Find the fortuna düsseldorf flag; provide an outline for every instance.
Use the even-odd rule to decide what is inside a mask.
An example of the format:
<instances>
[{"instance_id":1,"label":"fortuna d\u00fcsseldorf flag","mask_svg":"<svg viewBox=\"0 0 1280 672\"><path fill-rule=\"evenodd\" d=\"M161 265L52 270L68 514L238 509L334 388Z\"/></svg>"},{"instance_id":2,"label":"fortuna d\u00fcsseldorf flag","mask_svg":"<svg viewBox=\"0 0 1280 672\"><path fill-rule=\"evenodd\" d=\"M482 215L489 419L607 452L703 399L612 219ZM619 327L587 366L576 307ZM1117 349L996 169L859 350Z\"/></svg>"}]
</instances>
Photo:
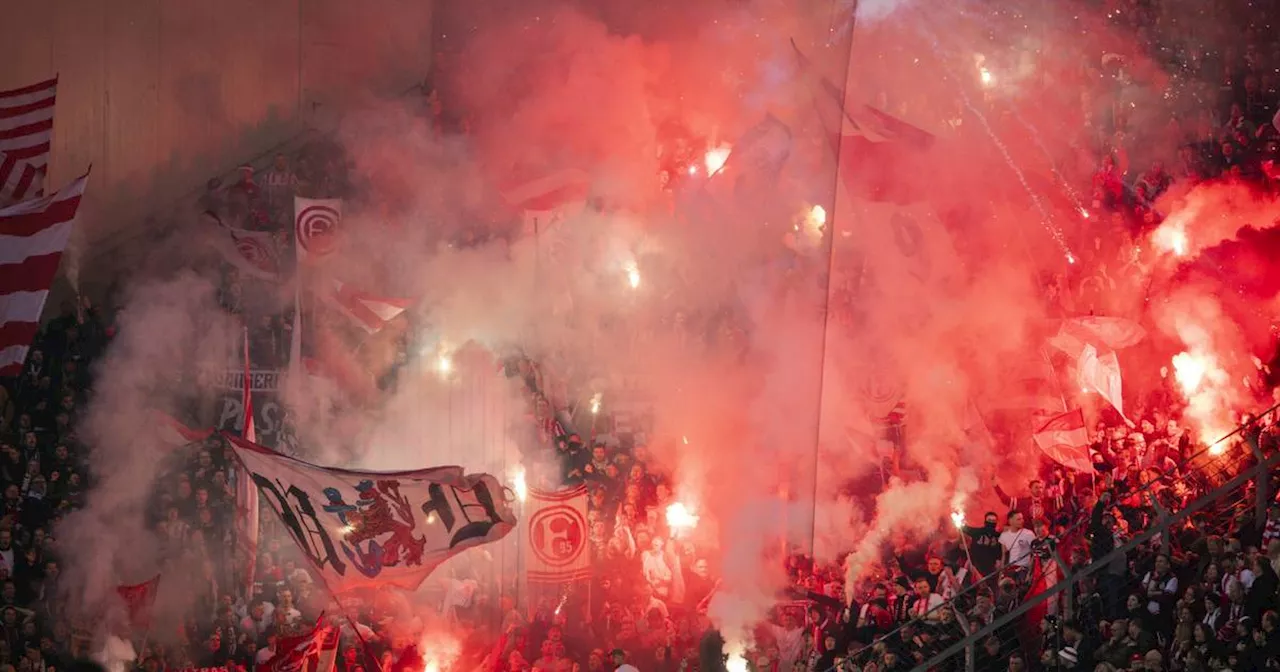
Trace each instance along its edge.
<instances>
[{"instance_id":1,"label":"fortuna d\u00fcsseldorf flag","mask_svg":"<svg viewBox=\"0 0 1280 672\"><path fill-rule=\"evenodd\" d=\"M333 250L339 233L342 215L342 201L338 199L309 199L295 196L295 230L296 252L299 262L303 262L330 254Z\"/></svg>"},{"instance_id":2,"label":"fortuna d\u00fcsseldorf flag","mask_svg":"<svg viewBox=\"0 0 1280 672\"><path fill-rule=\"evenodd\" d=\"M588 578L590 574L589 530L587 522L587 487L580 486L573 490L562 492L547 492L531 489L528 496L529 514L525 522L529 549L526 573L529 581L541 583L561 583Z\"/></svg>"}]
</instances>

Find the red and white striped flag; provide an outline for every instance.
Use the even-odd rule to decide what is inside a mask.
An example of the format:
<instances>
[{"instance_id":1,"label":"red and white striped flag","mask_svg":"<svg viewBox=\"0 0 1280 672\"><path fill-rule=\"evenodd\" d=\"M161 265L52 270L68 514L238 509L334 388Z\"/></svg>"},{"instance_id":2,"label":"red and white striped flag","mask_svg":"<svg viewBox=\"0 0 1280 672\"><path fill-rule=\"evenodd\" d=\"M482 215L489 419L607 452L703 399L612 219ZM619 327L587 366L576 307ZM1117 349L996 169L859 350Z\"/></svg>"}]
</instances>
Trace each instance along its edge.
<instances>
[{"instance_id":1,"label":"red and white striped flag","mask_svg":"<svg viewBox=\"0 0 1280 672\"><path fill-rule=\"evenodd\" d=\"M1077 408L1049 419L1046 423L1034 432L1033 437L1034 441L1047 456L1056 462L1075 471L1092 472L1093 466L1089 446L1089 438L1083 412Z\"/></svg>"},{"instance_id":2,"label":"red and white striped flag","mask_svg":"<svg viewBox=\"0 0 1280 672\"><path fill-rule=\"evenodd\" d=\"M205 440L214 433L212 429L198 430L189 427L164 412L153 410L151 414L156 430L156 435L161 445L171 450L175 450L189 444Z\"/></svg>"},{"instance_id":3,"label":"red and white striped flag","mask_svg":"<svg viewBox=\"0 0 1280 672\"><path fill-rule=\"evenodd\" d=\"M550 212L564 206L585 201L590 191L590 177L585 171L569 169L552 172L538 178L526 180L513 180L502 192L503 199L515 209L532 212Z\"/></svg>"},{"instance_id":4,"label":"red and white striped flag","mask_svg":"<svg viewBox=\"0 0 1280 672\"><path fill-rule=\"evenodd\" d=\"M585 207L591 185L590 175L580 170L559 170L531 180L513 180L502 192L502 196L509 206L523 214L523 234L534 239L552 263L572 264L565 256L570 248L569 229L561 224L565 219L581 212Z\"/></svg>"},{"instance_id":5,"label":"red and white striped flag","mask_svg":"<svg viewBox=\"0 0 1280 672\"><path fill-rule=\"evenodd\" d=\"M236 483L238 536L241 540L240 550L246 555L245 576L247 592L252 596L256 570L259 524L259 511L258 492L247 471L243 471ZM252 443L257 443L251 392L250 361L248 331L247 326L244 331L244 372L242 397L243 417L242 437Z\"/></svg>"},{"instance_id":6,"label":"red and white striped flag","mask_svg":"<svg viewBox=\"0 0 1280 672\"><path fill-rule=\"evenodd\" d=\"M30 344L38 330L40 317L51 286L56 276L60 259L69 239L74 221L88 178L86 174L51 196L27 201L0 210L0 376L15 376L21 373Z\"/></svg>"},{"instance_id":7,"label":"red and white striped flag","mask_svg":"<svg viewBox=\"0 0 1280 672\"><path fill-rule=\"evenodd\" d=\"M330 291L322 293L322 297L366 332L372 334L377 332L412 305L412 301L408 299L377 296L356 290L349 285L335 280Z\"/></svg>"},{"instance_id":8,"label":"red and white striped flag","mask_svg":"<svg viewBox=\"0 0 1280 672\"><path fill-rule=\"evenodd\" d=\"M57 82L55 78L26 87L0 92L0 206L42 196L48 161L53 124Z\"/></svg>"}]
</instances>

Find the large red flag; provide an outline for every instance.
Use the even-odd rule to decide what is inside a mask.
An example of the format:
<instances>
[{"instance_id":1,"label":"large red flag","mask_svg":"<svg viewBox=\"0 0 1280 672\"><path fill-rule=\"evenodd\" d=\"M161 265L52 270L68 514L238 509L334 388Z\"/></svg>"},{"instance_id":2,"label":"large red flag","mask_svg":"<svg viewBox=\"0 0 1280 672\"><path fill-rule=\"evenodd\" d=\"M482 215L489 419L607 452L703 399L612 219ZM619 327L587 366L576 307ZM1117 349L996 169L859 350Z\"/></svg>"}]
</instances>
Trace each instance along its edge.
<instances>
[{"instance_id":1,"label":"large red flag","mask_svg":"<svg viewBox=\"0 0 1280 672\"><path fill-rule=\"evenodd\" d=\"M303 672L309 669L321 672L319 664L322 656L332 661L336 656L328 655L336 650L338 642L338 627L323 624L323 615L314 628L306 634L278 638L274 656L266 662L256 667L256 672Z\"/></svg>"},{"instance_id":2,"label":"large red flag","mask_svg":"<svg viewBox=\"0 0 1280 672\"><path fill-rule=\"evenodd\" d=\"M160 576L158 575L148 581L139 584L118 586L116 591L125 604L130 625L136 629L144 630L149 628L151 624L151 610L154 603L159 582Z\"/></svg>"}]
</instances>

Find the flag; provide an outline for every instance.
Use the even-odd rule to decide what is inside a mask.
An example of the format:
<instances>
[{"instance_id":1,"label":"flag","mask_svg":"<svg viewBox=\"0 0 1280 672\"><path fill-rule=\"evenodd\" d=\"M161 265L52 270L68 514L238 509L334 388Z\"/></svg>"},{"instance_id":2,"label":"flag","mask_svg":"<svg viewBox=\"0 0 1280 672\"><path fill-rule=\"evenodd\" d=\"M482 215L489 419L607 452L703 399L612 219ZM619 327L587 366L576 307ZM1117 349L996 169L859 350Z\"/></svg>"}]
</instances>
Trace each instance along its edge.
<instances>
[{"instance_id":1,"label":"flag","mask_svg":"<svg viewBox=\"0 0 1280 672\"><path fill-rule=\"evenodd\" d=\"M153 409L150 413L153 421L159 443L164 447L170 450L175 450L184 446L207 439L213 433L213 429L197 430L189 427L167 414Z\"/></svg>"},{"instance_id":2,"label":"flag","mask_svg":"<svg viewBox=\"0 0 1280 672\"><path fill-rule=\"evenodd\" d=\"M1047 592L1059 582L1059 572L1057 564L1051 558L1041 558L1039 554L1033 554L1033 558L1029 585L1024 600L1028 602ZM1058 615L1057 596L1043 599L1029 609L1023 616L1023 625L1027 632L1034 633L1039 633L1041 624L1045 617L1051 614Z\"/></svg>"},{"instance_id":3,"label":"flag","mask_svg":"<svg viewBox=\"0 0 1280 672\"><path fill-rule=\"evenodd\" d=\"M1135 345L1145 338L1145 329L1135 322L1129 319L1100 316L1090 316L1064 320L1055 335L1048 340L1050 345L1072 357L1078 359L1086 345L1092 345L1100 352L1123 349Z\"/></svg>"},{"instance_id":4,"label":"flag","mask_svg":"<svg viewBox=\"0 0 1280 672\"><path fill-rule=\"evenodd\" d=\"M0 207L43 196L53 126L57 84L56 78L18 89L0 92Z\"/></svg>"},{"instance_id":5,"label":"flag","mask_svg":"<svg viewBox=\"0 0 1280 672\"><path fill-rule=\"evenodd\" d=\"M87 173L51 196L26 201L0 210L0 376L15 376L21 373L29 347L37 331L45 302L56 275L62 254L67 244L88 178Z\"/></svg>"},{"instance_id":6,"label":"flag","mask_svg":"<svg viewBox=\"0 0 1280 672\"><path fill-rule=\"evenodd\" d=\"M242 474L236 481L237 512L238 534L241 541L240 550L245 556L245 580L248 594L252 595L256 570L259 524L259 492L247 474ZM251 443L257 442L251 389L250 360L248 331L247 326L244 330L243 345L244 373L243 379L242 404L243 413L242 438Z\"/></svg>"},{"instance_id":7,"label":"flag","mask_svg":"<svg viewBox=\"0 0 1280 672\"><path fill-rule=\"evenodd\" d=\"M1101 355L1093 345L1085 345L1077 361L1077 376L1082 389L1095 392L1109 403L1124 417L1122 393L1122 377L1117 355L1113 350Z\"/></svg>"},{"instance_id":8,"label":"flag","mask_svg":"<svg viewBox=\"0 0 1280 672\"><path fill-rule=\"evenodd\" d=\"M903 324L871 325L871 329L899 330L927 318L927 311L911 300L912 294L925 295L932 288L946 289L949 277L961 271L959 262L946 230L928 199L934 178L926 162L926 151L933 145L935 136L876 108L863 104L847 106L843 89L820 75L793 42L802 77L809 81L815 107L831 149L840 188L832 197L830 212L834 213L832 230L843 227L832 239L833 269L858 269L858 277L851 277L846 270L831 278L829 286L893 287L898 311L889 314ZM840 222L857 222L857 236L850 227Z\"/></svg>"},{"instance_id":9,"label":"flag","mask_svg":"<svg viewBox=\"0 0 1280 672\"><path fill-rule=\"evenodd\" d=\"M321 294L324 299L364 331L370 334L376 333L414 303L408 299L377 296L359 291L347 284L334 280L330 290Z\"/></svg>"},{"instance_id":10,"label":"flag","mask_svg":"<svg viewBox=\"0 0 1280 672\"><path fill-rule=\"evenodd\" d=\"M313 329L305 335L311 336L310 344L314 357L302 356L304 367L310 376L318 376L333 381L349 399L357 404L376 396L378 389L373 375L357 358L350 347L328 331L321 329Z\"/></svg>"},{"instance_id":11,"label":"flag","mask_svg":"<svg viewBox=\"0 0 1280 672\"><path fill-rule=\"evenodd\" d=\"M314 665L310 668L308 672L331 672L335 669L337 653L340 641L341 629L335 626L330 626L321 642ZM353 622L353 627L362 646L367 648L367 643L359 631L360 624Z\"/></svg>"},{"instance_id":12,"label":"flag","mask_svg":"<svg viewBox=\"0 0 1280 672\"><path fill-rule=\"evenodd\" d=\"M295 242L298 261L303 262L328 255L334 250L341 228L343 202L339 199L309 199L295 196Z\"/></svg>"},{"instance_id":13,"label":"flag","mask_svg":"<svg viewBox=\"0 0 1280 672\"><path fill-rule=\"evenodd\" d=\"M524 524L528 549L526 575L531 583L564 583L586 579L590 577L589 527L587 523L587 511L588 493L585 484L568 491L550 492L530 489L528 496L528 515Z\"/></svg>"},{"instance_id":14,"label":"flag","mask_svg":"<svg viewBox=\"0 0 1280 672\"><path fill-rule=\"evenodd\" d=\"M280 262L278 250L274 237L270 232L245 230L224 225L227 236L218 235L215 239L215 245L226 261L246 275L265 280L278 280L280 273Z\"/></svg>"},{"instance_id":15,"label":"flag","mask_svg":"<svg viewBox=\"0 0 1280 672\"><path fill-rule=\"evenodd\" d=\"M1056 462L1073 470L1086 472L1094 470L1090 455L1088 433L1082 410L1075 409L1051 418L1033 434L1034 441L1044 454Z\"/></svg>"},{"instance_id":16,"label":"flag","mask_svg":"<svg viewBox=\"0 0 1280 672\"><path fill-rule=\"evenodd\" d=\"M328 589L336 595L363 588L393 586L414 591L440 563L467 549L503 539L517 523L509 504L509 490L489 474L465 475L461 467L443 467L401 472L366 472L316 466L275 452L229 434L224 434L251 478Z\"/></svg>"},{"instance_id":17,"label":"flag","mask_svg":"<svg viewBox=\"0 0 1280 672\"><path fill-rule=\"evenodd\" d=\"M148 581L134 585L121 585L116 588L117 593L124 603L130 624L134 629L143 630L149 629L151 624L151 612L155 599L160 579L159 574Z\"/></svg>"},{"instance_id":18,"label":"flag","mask_svg":"<svg viewBox=\"0 0 1280 672\"><path fill-rule=\"evenodd\" d=\"M304 634L277 638L274 656L264 663L257 666L256 672L322 672L314 667L326 651L336 650L338 639L338 628L318 622L312 630Z\"/></svg>"},{"instance_id":19,"label":"flag","mask_svg":"<svg viewBox=\"0 0 1280 672\"><path fill-rule=\"evenodd\" d=\"M512 209L521 213L523 221L522 228L525 237L533 239L538 247L550 262L569 263L565 256L571 246L569 238L571 232L564 224L565 220L578 214L585 208L591 185L590 176L581 170L569 169L549 173L535 179L511 181L502 191L502 198Z\"/></svg>"},{"instance_id":20,"label":"flag","mask_svg":"<svg viewBox=\"0 0 1280 672\"><path fill-rule=\"evenodd\" d=\"M841 182L850 194L876 201L918 202L925 193L925 181L934 179L919 163L922 152L932 146L935 139L933 135L870 105L846 105L844 90L819 74L815 67L792 40L792 45L800 65L800 75L809 81L815 107L837 162Z\"/></svg>"},{"instance_id":21,"label":"flag","mask_svg":"<svg viewBox=\"0 0 1280 672\"><path fill-rule=\"evenodd\" d=\"M1002 396L991 403L990 408L998 410L1029 412L1034 417L1057 416L1068 410L1056 373L1051 363L1048 353L1044 349L1040 349L1027 367L1018 371L1016 379L1010 383L1009 388ZM1032 432L1044 424L1042 420L1034 423Z\"/></svg>"},{"instance_id":22,"label":"flag","mask_svg":"<svg viewBox=\"0 0 1280 672\"><path fill-rule=\"evenodd\" d=\"M585 203L590 190L591 180L588 173L575 169L567 169L552 172L533 179L511 181L502 191L502 199L514 209L522 212L547 213Z\"/></svg>"}]
</instances>

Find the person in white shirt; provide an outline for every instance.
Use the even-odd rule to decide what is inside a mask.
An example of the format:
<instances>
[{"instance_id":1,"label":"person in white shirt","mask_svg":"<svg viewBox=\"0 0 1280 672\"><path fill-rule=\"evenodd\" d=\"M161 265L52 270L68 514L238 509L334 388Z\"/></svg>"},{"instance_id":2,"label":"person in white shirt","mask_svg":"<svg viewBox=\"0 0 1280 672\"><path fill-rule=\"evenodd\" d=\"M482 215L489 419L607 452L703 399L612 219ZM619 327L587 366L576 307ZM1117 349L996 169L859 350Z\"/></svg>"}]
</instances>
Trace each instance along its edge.
<instances>
[{"instance_id":1,"label":"person in white shirt","mask_svg":"<svg viewBox=\"0 0 1280 672\"><path fill-rule=\"evenodd\" d=\"M264 631L271 624L275 606L258 598L251 606L248 613L240 622L241 630L251 635L255 640L260 638Z\"/></svg>"},{"instance_id":2,"label":"person in white shirt","mask_svg":"<svg viewBox=\"0 0 1280 672\"><path fill-rule=\"evenodd\" d=\"M275 610L283 613L285 619L288 624L293 625L300 621L301 617L301 612L295 608L293 601L293 592L285 587L277 591L278 605Z\"/></svg>"},{"instance_id":3,"label":"person in white shirt","mask_svg":"<svg viewBox=\"0 0 1280 672\"><path fill-rule=\"evenodd\" d=\"M664 550L664 540L656 536L652 541L650 550L642 552L642 567L644 576L647 582L654 588L654 592L660 597L667 597L670 593L671 583L673 579L673 573L667 561Z\"/></svg>"},{"instance_id":4,"label":"person in white shirt","mask_svg":"<svg viewBox=\"0 0 1280 672\"><path fill-rule=\"evenodd\" d=\"M274 631L267 633L267 645L258 650L255 656L255 663L258 665L263 665L270 661L275 656L278 637L276 633Z\"/></svg>"},{"instance_id":5,"label":"person in white shirt","mask_svg":"<svg viewBox=\"0 0 1280 672\"><path fill-rule=\"evenodd\" d=\"M1029 571L1032 564L1032 543L1035 539L1034 533L1023 526L1024 522L1023 514L1017 511L1010 511L1007 516L1007 523L1006 527L999 537L999 542L1004 550L1003 565L1012 566Z\"/></svg>"},{"instance_id":6,"label":"person in white shirt","mask_svg":"<svg viewBox=\"0 0 1280 672\"><path fill-rule=\"evenodd\" d=\"M928 621L937 621L942 617L940 608L944 603L943 597L933 592L927 578L922 577L917 579L913 585L915 593L915 598L911 606L910 615L912 619L924 619Z\"/></svg>"}]
</instances>

